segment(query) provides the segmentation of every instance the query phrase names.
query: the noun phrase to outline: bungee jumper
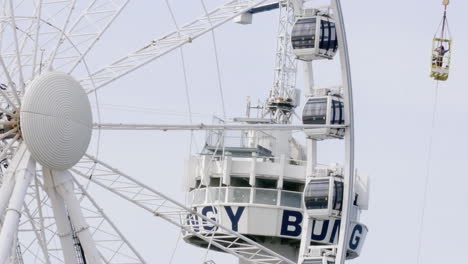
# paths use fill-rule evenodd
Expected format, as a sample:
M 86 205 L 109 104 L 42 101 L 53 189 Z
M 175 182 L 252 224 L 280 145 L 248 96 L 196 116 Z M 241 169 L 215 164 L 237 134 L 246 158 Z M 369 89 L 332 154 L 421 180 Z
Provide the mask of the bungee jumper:
M 444 0 L 442 4 L 444 5 L 444 12 L 442 20 L 433 39 L 432 57 L 431 64 L 431 70 L 430 77 L 436 80 L 440 81 L 444 81 L 448 79 L 450 67 L 451 57 L 452 40 L 450 35 L 450 31 L 448 26 L 447 15 L 447 7 L 449 4 L 449 0 Z

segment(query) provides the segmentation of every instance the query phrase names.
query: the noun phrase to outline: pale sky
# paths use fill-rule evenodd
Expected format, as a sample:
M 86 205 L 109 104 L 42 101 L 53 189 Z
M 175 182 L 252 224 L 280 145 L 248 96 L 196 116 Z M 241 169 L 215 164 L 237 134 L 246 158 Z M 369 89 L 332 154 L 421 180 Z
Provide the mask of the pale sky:
M 462 259 L 466 244 L 464 237 L 468 236 L 468 229 L 464 223 L 468 181 L 465 177 L 468 165 L 465 159 L 468 142 L 464 133 L 468 126 L 463 121 L 467 111 L 464 99 L 468 94 L 464 84 L 468 77 L 463 71 L 468 43 L 465 33 L 467 1 L 452 1 L 449 10 L 449 23 L 454 40 L 452 69 L 449 81 L 439 85 L 437 118 L 434 131 L 430 131 L 435 84 L 429 77 L 431 41 L 442 15 L 441 0 L 385 1 L 357 0 L 342 0 L 350 51 L 354 96 L 356 131 L 356 167 L 371 178 L 371 209 L 363 213 L 361 221 L 369 227 L 369 234 L 361 257 L 351 263 L 370 264 L 415 263 L 424 184 L 427 170 L 430 133 L 433 133 L 433 149 L 429 172 L 430 178 L 422 248 L 422 264 L 455 263 Z M 229 23 L 216 30 L 222 81 L 227 113 L 230 117 L 243 115 L 246 95 L 255 100 L 264 100 L 272 84 L 277 25 L 277 12 L 255 16 L 253 25 L 245 26 Z M 187 107 L 179 52 L 174 52 L 103 89 L 99 94 L 103 121 L 133 123 L 188 123 Z M 100 158 L 125 172 L 180 201 L 185 199 L 181 187 L 184 175 L 184 160 L 189 156 L 189 134 L 185 132 L 117 132 L 103 132 Z M 174 28 L 163 0 L 153 1 L 132 1 L 89 57 L 88 62 L 94 70 L 168 32 Z M 178 238 L 178 229 L 99 189 L 93 189 L 100 204 L 138 249 L 149 263 L 168 263 Z M 210 36 L 208 35 L 185 47 L 185 53 L 190 92 L 195 121 L 209 121 L 212 114 L 221 115 L 215 60 Z M 171 0 L 175 15 L 180 23 L 188 22 L 204 13 L 199 1 Z M 206 251 L 186 244 L 180 241 L 173 263 L 202 263 Z M 328 70 L 334 64 L 317 65 L 316 79 L 319 85 L 338 84 L 338 76 Z M 218 263 L 236 263 L 235 259 L 224 254 L 210 253 L 207 259 L 213 259 Z M 328 150 L 320 160 L 332 161 L 336 153 Z M 221 4 L 223 0 L 205 0 L 210 7 Z M 197 136 L 198 149 L 203 145 L 203 133 Z M 303 82 L 299 74 L 298 87 L 302 88 Z

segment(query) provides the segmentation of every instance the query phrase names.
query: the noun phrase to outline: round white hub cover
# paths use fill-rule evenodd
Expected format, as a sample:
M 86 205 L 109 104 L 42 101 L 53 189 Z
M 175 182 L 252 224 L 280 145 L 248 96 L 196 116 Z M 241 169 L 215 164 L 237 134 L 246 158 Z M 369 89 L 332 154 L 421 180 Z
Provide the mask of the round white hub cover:
M 82 157 L 87 149 L 91 138 L 92 130 L 92 113 L 90 104 L 87 96 L 84 90 L 78 82 L 69 75 L 61 72 L 47 72 L 34 79 L 26 89 L 21 108 L 20 122 L 23 138 L 34 159 L 43 166 L 51 169 L 60 170 L 64 170 L 69 168 L 76 164 Z

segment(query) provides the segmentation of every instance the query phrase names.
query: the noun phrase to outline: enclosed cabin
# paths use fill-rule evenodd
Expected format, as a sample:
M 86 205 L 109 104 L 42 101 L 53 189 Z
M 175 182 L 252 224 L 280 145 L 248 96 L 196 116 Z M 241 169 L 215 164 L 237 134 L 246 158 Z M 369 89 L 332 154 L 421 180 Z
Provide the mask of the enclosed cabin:
M 333 258 L 323 257 L 317 257 L 313 258 L 305 259 L 304 260 L 301 264 L 335 264 L 335 260 Z
M 314 247 L 309 249 L 307 253 L 307 257 L 300 263 L 298 264 L 335 264 L 335 257 L 337 252 L 337 248 L 334 246 L 316 246 Z
M 309 61 L 321 59 L 332 59 L 336 54 L 338 46 L 336 27 L 334 20 L 326 15 L 315 14 L 298 18 L 293 26 L 291 38 L 293 51 L 299 60 Z M 311 11 L 305 13 L 318 13 Z
M 344 138 L 345 127 L 339 127 L 345 125 L 345 115 L 344 102 L 342 97 L 338 95 L 329 94 L 322 96 L 317 96 L 309 97 L 303 109 L 302 120 L 304 125 L 323 125 L 324 127 L 305 129 L 304 131 L 309 138 L 320 140 L 331 138 Z M 338 127 L 332 127 L 337 125 Z
M 335 261 L 333 259 L 325 257 L 318 257 L 316 258 L 306 259 L 301 263 L 304 264 L 335 264 Z
M 308 215 L 312 218 L 323 220 L 340 217 L 343 205 L 343 178 L 338 176 L 330 176 L 326 177 L 314 177 L 309 180 L 304 191 L 304 205 Z

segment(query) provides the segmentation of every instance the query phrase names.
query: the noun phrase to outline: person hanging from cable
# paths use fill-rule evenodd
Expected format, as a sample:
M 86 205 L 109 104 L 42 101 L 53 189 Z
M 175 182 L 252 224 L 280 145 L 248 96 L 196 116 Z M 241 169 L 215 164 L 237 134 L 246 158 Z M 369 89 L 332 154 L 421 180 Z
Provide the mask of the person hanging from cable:
M 447 17 L 447 7 L 449 4 L 449 0 L 444 0 L 442 3 L 444 7 L 444 11 L 443 15 L 442 20 L 435 34 L 433 39 L 433 43 L 431 63 L 431 70 L 430 77 L 431 77 L 438 81 L 444 81 L 448 79 L 450 67 L 451 57 L 452 40 L 448 24 Z
M 436 54 L 436 55 L 433 59 L 433 63 L 438 67 L 440 68 L 443 67 L 443 62 L 445 54 L 450 51 L 450 48 L 446 49 L 445 48 L 443 44 L 442 43 L 439 47 L 434 50 Z

